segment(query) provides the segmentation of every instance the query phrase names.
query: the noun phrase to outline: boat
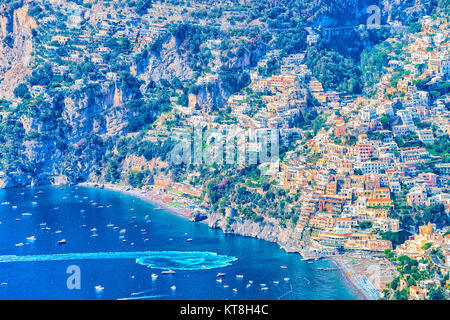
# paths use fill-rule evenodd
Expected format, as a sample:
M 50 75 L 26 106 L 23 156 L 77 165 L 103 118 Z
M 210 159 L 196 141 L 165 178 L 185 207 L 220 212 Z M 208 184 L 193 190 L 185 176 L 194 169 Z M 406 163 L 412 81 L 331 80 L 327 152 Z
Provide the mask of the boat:
M 102 285 L 97 285 L 96 287 L 95 285 L 95 290 L 98 292 L 100 292 L 104 290 L 104 287 L 100 286 Z
M 94 227 L 95 228 L 90 229 L 90 231 L 95 232 L 98 230 Z
M 5 201 L 7 202 L 3 202 L 0 204 L 4 205 L 8 205 L 11 203 L 9 202 Z
M 111 223 L 106 225 L 108 226 L 106 227 L 113 227 L 115 225 Z
M 291 280 L 289 279 L 291 278 L 287 278 L 287 277 L 282 280 L 287 281 Z
M 236 278 L 243 278 L 244 276 L 240 274 L 238 274 L 237 273 Z
M 176 290 L 176 286 L 174 284 L 172 287 L 171 285 L 171 290 Z
M 12 209 L 17 209 L 18 207 L 19 206 L 14 206 L 16 205 L 12 206 Z
M 190 238 L 186 239 L 186 242 L 191 242 L 192 240 L 193 239 Z
M 281 269 L 287 269 L 287 267 L 283 265 L 279 267 L 283 268 Z
M 20 247 L 25 245 L 21 242 L 14 245 L 17 247 Z
M 34 236 L 29 236 L 31 237 L 27 237 L 26 240 L 29 241 L 35 241 L 36 239 L 36 237 Z
M 175 274 L 176 272 L 172 270 L 164 270 L 160 273 L 165 274 Z
M 246 285 L 246 288 L 248 288 L 252 285 L 250 283 Z
M 60 230 L 55 231 L 56 234 L 59 234 L 63 232 Z
M 274 284 L 279 284 L 279 281 L 273 281 Z
M 223 280 L 220 278 L 215 280 L 217 281 L 215 282 L 222 283 Z
M 261 287 L 261 290 L 268 290 L 270 288 L 266 287 Z
M 58 241 L 58 243 L 59 245 L 66 244 L 67 241 L 64 239 L 62 239 Z
M 231 289 L 234 290 L 232 291 L 236 293 L 237 291 L 237 289 L 236 288 Z
M 33 213 L 29 213 L 25 212 L 26 213 L 22 213 L 22 216 L 31 216 L 32 214 Z
M 152 280 L 156 280 L 158 277 L 158 275 L 156 274 L 152 274 L 151 276 Z
M 218 272 L 217 277 L 224 277 L 225 275 L 225 273 L 219 273 Z

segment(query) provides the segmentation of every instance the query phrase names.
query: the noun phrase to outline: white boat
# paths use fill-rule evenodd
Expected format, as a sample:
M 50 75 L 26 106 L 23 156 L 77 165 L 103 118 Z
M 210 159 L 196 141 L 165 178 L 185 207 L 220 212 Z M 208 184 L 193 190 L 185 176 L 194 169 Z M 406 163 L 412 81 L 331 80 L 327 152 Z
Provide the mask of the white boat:
M 65 244 L 68 242 L 64 239 L 62 239 L 58 241 L 59 246 L 60 245 Z
M 219 283 L 222 283 L 223 280 L 220 278 L 215 280 Z
M 152 280 L 156 280 L 158 277 L 158 275 L 156 274 L 152 274 L 151 276 Z
M 274 284 L 279 284 L 279 281 L 273 281 Z
M 287 277 L 282 280 L 287 281 L 291 280 L 289 279 L 291 278 L 287 278 Z
M 266 287 L 261 287 L 261 290 L 268 290 L 270 288 Z
M 19 207 L 17 206 L 12 206 L 12 209 L 17 209 Z
M 240 274 L 238 274 L 237 273 L 236 278 L 243 278 L 244 276 Z
M 31 242 L 36 240 L 36 237 L 34 236 L 29 236 L 31 237 L 27 237 L 26 240 Z
M 172 270 L 164 270 L 160 273 L 165 274 L 175 274 L 176 272 Z
M 186 242 L 191 242 L 192 240 L 193 239 L 190 238 L 186 239 Z
M 246 285 L 246 288 L 248 288 L 252 285 L 250 283 Z
M 18 247 L 20 247 L 25 245 L 21 242 L 14 245 Z
M 25 212 L 26 213 L 22 213 L 22 216 L 31 216 L 32 214 L 33 213 L 29 213 Z
M 225 275 L 225 273 L 219 273 L 218 272 L 217 277 L 224 277 Z
M 176 286 L 174 284 L 172 287 L 171 285 L 171 290 L 176 290 Z
M 95 232 L 98 230 L 94 227 L 95 228 L 90 229 L 90 231 Z
M 232 291 L 236 293 L 237 291 L 237 289 L 236 288 L 231 289 L 234 290 Z
M 56 234 L 59 234 L 63 232 L 60 230 L 55 231 Z
M 104 290 L 104 287 L 100 286 L 102 285 L 97 285 L 96 287 L 95 285 L 95 290 L 98 292 L 100 292 Z
M 2 205 L 8 205 L 11 203 L 9 202 L 5 201 L 7 202 L 2 202 Z
M 107 227 L 113 227 L 115 225 L 113 224 L 109 223 L 111 224 L 107 224 Z
M 126 231 L 126 229 L 122 229 L 118 232 L 121 233 L 125 233 Z

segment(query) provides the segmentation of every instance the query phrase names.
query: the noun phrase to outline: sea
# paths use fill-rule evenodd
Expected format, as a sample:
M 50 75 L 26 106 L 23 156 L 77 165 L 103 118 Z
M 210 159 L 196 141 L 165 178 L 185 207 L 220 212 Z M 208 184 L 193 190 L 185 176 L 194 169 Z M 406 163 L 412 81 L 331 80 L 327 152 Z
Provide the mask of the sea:
M 257 239 L 224 233 L 210 228 L 205 223 L 194 223 L 164 210 L 139 198 L 114 191 L 84 187 L 47 187 L 0 190 L 0 299 L 49 299 L 166 300 L 252 300 L 256 299 L 273 300 L 283 299 L 308 300 L 346 300 L 359 299 L 358 293 L 343 277 L 338 270 L 325 271 L 320 268 L 335 268 L 334 264 L 328 260 L 303 261 L 299 254 L 288 254 L 276 244 Z

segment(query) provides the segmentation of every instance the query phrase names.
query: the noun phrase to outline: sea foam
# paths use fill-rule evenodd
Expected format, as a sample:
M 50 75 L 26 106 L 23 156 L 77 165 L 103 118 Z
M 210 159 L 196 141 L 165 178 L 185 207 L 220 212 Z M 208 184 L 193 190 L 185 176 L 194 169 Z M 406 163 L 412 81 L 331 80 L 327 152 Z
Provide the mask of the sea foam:
M 214 252 L 180 251 L 143 251 L 139 252 L 108 252 L 86 253 L 47 254 L 41 255 L 26 255 L 22 256 L 12 255 L 0 255 L 0 263 L 23 262 L 58 261 L 77 260 L 112 259 L 135 259 L 136 263 L 150 267 L 159 269 L 194 270 L 221 268 L 229 265 L 238 259 L 232 256 L 220 255 Z

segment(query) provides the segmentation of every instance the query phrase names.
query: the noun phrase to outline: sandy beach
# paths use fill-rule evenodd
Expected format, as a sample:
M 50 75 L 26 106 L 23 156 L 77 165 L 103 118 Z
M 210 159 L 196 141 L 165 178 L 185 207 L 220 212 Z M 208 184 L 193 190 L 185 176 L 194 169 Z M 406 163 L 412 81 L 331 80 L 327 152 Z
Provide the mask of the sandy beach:
M 162 209 L 183 218 L 188 219 L 191 217 L 190 212 L 182 208 L 175 207 L 156 198 L 151 196 L 149 192 L 129 186 L 120 185 L 112 184 L 101 184 L 86 182 L 78 184 L 78 186 L 90 187 L 93 188 L 109 190 L 118 192 L 136 197 L 145 201 L 153 205 L 157 208 Z M 207 223 L 207 219 L 200 222 Z
M 376 300 L 382 297 L 382 291 L 386 284 L 391 282 L 397 274 L 397 270 L 395 268 L 386 258 L 373 256 L 368 254 L 354 253 L 344 253 L 346 254 L 330 257 L 329 260 L 332 261 L 338 268 L 344 277 L 361 295 L 364 300 Z

